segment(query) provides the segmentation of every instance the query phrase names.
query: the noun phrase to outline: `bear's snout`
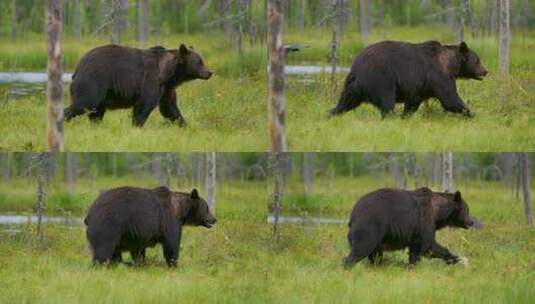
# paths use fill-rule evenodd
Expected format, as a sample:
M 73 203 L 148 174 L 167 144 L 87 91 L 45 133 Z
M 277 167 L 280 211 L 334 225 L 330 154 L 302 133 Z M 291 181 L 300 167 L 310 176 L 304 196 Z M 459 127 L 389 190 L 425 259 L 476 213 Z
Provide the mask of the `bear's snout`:
M 213 74 L 213 72 L 208 70 L 207 70 L 205 71 L 204 71 L 199 74 L 199 78 L 204 79 L 202 80 L 206 80 L 210 79 Z

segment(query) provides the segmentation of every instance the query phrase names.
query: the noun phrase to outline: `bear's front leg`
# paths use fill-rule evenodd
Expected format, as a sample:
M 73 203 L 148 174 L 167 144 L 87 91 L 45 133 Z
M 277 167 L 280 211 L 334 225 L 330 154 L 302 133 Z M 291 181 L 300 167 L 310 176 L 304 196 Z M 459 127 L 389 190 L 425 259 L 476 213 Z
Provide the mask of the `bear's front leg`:
M 148 118 L 150 114 L 156 106 L 158 102 L 158 94 L 148 94 L 141 96 L 139 100 L 135 103 L 133 111 L 133 124 L 138 127 L 142 127 Z
M 466 105 L 460 97 L 457 92 L 456 84 L 454 80 L 448 80 L 447 82 L 443 82 L 438 84 L 434 90 L 436 96 L 440 101 L 442 106 L 445 110 L 450 112 L 459 113 L 471 118 L 475 116 Z
M 177 104 L 177 98 L 175 90 L 170 89 L 165 91 L 159 103 L 159 109 L 162 116 L 171 121 L 177 121 L 180 127 L 185 127 L 187 124 L 180 111 Z
M 178 262 L 180 246 L 181 238 L 181 227 L 173 227 L 168 230 L 164 238 L 163 249 L 164 256 L 169 267 L 176 267 Z
M 442 246 L 435 241 L 432 246 L 431 248 L 430 255 L 432 258 L 439 258 L 443 260 L 448 264 L 454 264 L 458 263 L 461 259 L 457 256 L 453 254 L 446 248 Z

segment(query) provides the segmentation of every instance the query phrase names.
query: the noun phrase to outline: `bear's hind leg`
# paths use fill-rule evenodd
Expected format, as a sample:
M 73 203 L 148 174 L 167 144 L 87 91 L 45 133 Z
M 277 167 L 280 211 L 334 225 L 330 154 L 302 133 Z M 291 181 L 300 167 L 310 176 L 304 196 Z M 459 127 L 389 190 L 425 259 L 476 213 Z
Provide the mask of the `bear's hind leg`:
M 122 255 L 121 250 L 116 248 L 114 251 L 110 261 L 112 264 L 116 264 L 121 263 L 123 262 L 122 257 Z
M 150 114 L 153 111 L 157 104 L 157 97 L 151 98 L 142 98 L 134 105 L 132 121 L 135 126 L 140 127 L 144 125 Z
M 145 249 L 141 250 L 131 250 L 130 252 L 133 262 L 134 260 L 134 265 L 138 266 L 144 263 L 145 259 Z
M 348 268 L 352 266 L 356 263 L 365 258 L 370 256 L 379 245 L 379 239 L 376 232 L 366 230 L 362 229 L 357 229 L 350 231 L 351 249 L 349 255 L 344 258 L 344 267 Z

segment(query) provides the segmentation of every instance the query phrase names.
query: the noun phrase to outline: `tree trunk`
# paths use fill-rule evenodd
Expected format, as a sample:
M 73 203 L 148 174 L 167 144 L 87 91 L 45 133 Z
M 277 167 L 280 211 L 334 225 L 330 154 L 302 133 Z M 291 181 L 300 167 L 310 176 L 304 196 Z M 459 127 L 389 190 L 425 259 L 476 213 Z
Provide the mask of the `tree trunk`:
M 282 11 L 283 0 L 267 0 L 268 7 L 267 12 L 269 39 L 269 101 L 268 120 L 271 143 L 271 151 L 276 152 L 283 152 L 287 151 L 285 124 L 285 76 L 284 72 L 285 60 L 285 51 L 283 45 L 283 33 L 284 17 Z
M 149 28 L 148 21 L 149 13 L 148 0 L 137 0 L 136 13 L 137 11 L 137 26 L 138 40 L 140 47 L 145 48 L 147 44 L 148 34 L 148 26 Z
M 82 29 L 81 23 L 80 0 L 72 0 L 72 5 L 71 9 L 72 15 L 72 34 L 74 38 L 80 38 Z
M 359 14 L 360 30 L 362 39 L 365 45 L 366 43 L 367 45 L 371 29 L 371 1 L 369 0 L 359 0 Z
M 112 23 L 113 25 L 111 31 L 111 42 L 115 44 L 121 44 L 121 38 L 125 32 L 127 28 L 127 20 L 128 0 L 120 0 L 117 2 L 113 2 L 112 7 L 113 5 Z
M 500 73 L 504 80 L 508 78 L 509 72 L 509 57 L 510 35 L 510 0 L 500 0 L 500 20 L 499 24 L 500 28 L 500 42 L 499 51 Z
M 410 159 L 410 155 L 407 153 L 405 153 L 403 159 L 403 173 L 402 188 L 405 190 L 409 189 L 408 188 L 408 181 L 409 171 Z
M 68 190 L 70 194 L 73 194 L 75 189 L 77 174 L 77 154 L 75 153 L 70 152 L 66 152 L 66 176 L 68 186 Z
M 11 38 L 14 42 L 16 40 L 17 28 L 17 9 L 16 0 L 12 0 L 11 3 Z
M 49 151 L 63 151 L 63 98 L 62 75 L 63 71 L 61 59 L 61 45 L 62 21 L 62 6 L 60 0 L 48 0 L 46 6 L 46 34 L 48 58 L 47 67 L 48 76 L 47 89 L 47 130 L 48 138 L 47 142 Z
M 453 190 L 453 172 L 452 153 L 450 152 L 445 152 L 443 153 L 442 154 L 442 191 L 447 192 L 452 192 Z
M 46 197 L 47 185 L 47 176 L 49 164 L 49 153 L 41 153 L 37 155 L 37 177 L 38 181 L 37 198 L 36 206 L 37 220 L 37 237 L 39 243 L 42 247 L 43 243 L 42 218 L 44 213 Z
M 296 3 L 296 28 L 299 33 L 303 33 L 305 23 L 306 5 L 306 0 L 297 0 Z
M 216 207 L 215 209 L 216 203 L 216 152 L 206 152 L 206 162 L 205 167 L 206 165 L 205 176 L 205 185 L 206 191 L 207 201 L 211 214 L 215 216 L 216 212 Z
M 531 184 L 530 180 L 531 176 L 530 167 L 530 158 L 528 153 L 521 153 L 520 157 L 521 161 L 522 177 L 522 186 L 524 202 L 525 215 L 527 224 L 531 226 L 533 225 L 533 217 L 531 199 L 531 190 L 530 188 Z
M 338 24 L 340 21 L 340 9 L 339 4 L 340 0 L 333 0 L 332 7 L 333 14 L 332 27 L 331 53 L 330 55 L 331 59 L 331 81 L 332 93 L 334 97 L 336 94 L 336 81 L 337 59 L 338 35 L 339 26 Z
M 152 169 L 154 177 L 158 182 L 160 186 L 164 186 L 162 178 L 161 170 L 162 166 L 162 162 L 161 157 L 162 159 L 161 153 L 157 153 L 154 155 L 154 159 L 152 163 Z
M 282 160 L 284 152 L 272 152 L 270 156 L 272 162 L 273 174 L 274 178 L 273 193 L 273 213 L 274 217 L 273 236 L 276 241 L 280 240 L 279 220 L 281 209 L 282 192 L 283 186 L 283 167 L 282 169 L 283 162 Z

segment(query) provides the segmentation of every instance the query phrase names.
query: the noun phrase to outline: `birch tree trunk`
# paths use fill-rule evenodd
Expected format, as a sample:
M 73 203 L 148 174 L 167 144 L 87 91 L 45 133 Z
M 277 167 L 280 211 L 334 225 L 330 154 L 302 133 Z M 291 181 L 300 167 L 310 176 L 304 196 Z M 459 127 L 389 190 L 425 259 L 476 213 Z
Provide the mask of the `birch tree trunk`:
M 510 0 L 500 0 L 500 19 L 499 23 L 500 33 L 499 59 L 500 73 L 504 80 L 508 78 L 509 72 L 509 67 L 510 57 L 509 53 L 510 41 Z
M 42 245 L 44 240 L 43 236 L 42 225 L 42 218 L 44 213 L 46 197 L 47 185 L 47 178 L 49 162 L 49 153 L 41 153 L 37 155 L 37 176 L 38 182 L 37 197 L 36 205 L 37 221 L 37 236 L 39 244 Z
M 336 81 L 337 59 L 338 36 L 340 13 L 339 0 L 332 0 L 332 8 L 333 14 L 331 22 L 332 22 L 332 29 L 331 52 L 331 81 L 332 93 L 334 97 L 336 94 Z
M 360 30 L 362 39 L 365 45 L 366 43 L 367 45 L 371 29 L 371 1 L 369 0 L 359 0 L 359 14 Z
M 148 17 L 149 11 L 148 4 L 148 0 L 137 0 L 137 4 L 136 8 L 137 14 L 137 24 L 138 40 L 140 47 L 145 48 L 147 44 L 148 34 Z
M 285 77 L 284 73 L 285 57 L 285 51 L 283 45 L 283 17 L 282 9 L 284 0 L 267 0 L 267 10 L 269 49 L 269 92 L 268 121 L 271 144 L 271 151 L 276 152 L 283 152 L 287 151 L 285 124 Z
M 216 203 L 216 152 L 207 152 L 205 156 L 206 157 L 205 184 L 206 191 L 207 201 L 211 214 L 215 216 L 216 212 L 216 207 L 215 209 Z
M 453 190 L 453 173 L 452 152 L 446 152 L 442 153 L 442 191 L 447 192 L 452 192 Z
M 270 157 L 272 164 L 274 181 L 273 188 L 273 211 L 274 221 L 273 232 L 273 236 L 276 241 L 280 240 L 279 218 L 281 211 L 281 206 L 283 183 L 283 152 L 272 152 Z
M 47 136 L 48 150 L 54 152 L 63 150 L 63 98 L 62 75 L 63 71 L 61 59 L 61 44 L 62 22 L 62 9 L 61 0 L 47 0 L 45 16 L 46 16 L 46 29 L 47 51 L 48 56 L 47 69 L 48 76 L 47 87 Z
M 533 216 L 531 200 L 531 192 L 530 185 L 531 187 L 530 177 L 531 179 L 530 161 L 528 153 L 521 153 L 520 157 L 521 161 L 522 178 L 522 186 L 524 202 L 524 206 L 526 221 L 528 225 L 533 226 Z
M 82 25 L 81 24 L 80 0 L 72 0 L 72 5 L 71 9 L 72 15 L 72 34 L 74 38 L 80 38 L 81 36 Z

